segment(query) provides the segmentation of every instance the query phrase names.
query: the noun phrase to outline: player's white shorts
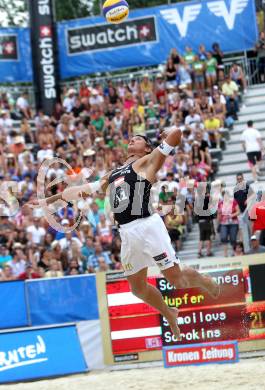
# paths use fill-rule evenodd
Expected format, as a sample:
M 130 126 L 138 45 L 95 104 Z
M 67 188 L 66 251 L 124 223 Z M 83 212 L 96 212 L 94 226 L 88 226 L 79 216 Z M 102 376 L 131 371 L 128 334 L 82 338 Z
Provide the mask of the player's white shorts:
M 146 218 L 136 220 L 120 226 L 121 246 L 121 260 L 123 267 L 125 276 L 130 276 L 147 267 L 152 267 L 155 263 L 161 270 L 165 270 L 180 262 L 171 244 L 171 241 L 164 223 L 158 214 L 154 214 Z

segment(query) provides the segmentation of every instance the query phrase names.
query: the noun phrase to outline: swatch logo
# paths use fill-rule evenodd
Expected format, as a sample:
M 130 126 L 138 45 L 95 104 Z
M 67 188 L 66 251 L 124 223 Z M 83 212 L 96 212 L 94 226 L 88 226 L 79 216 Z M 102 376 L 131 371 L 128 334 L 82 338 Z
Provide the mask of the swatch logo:
M 18 60 L 18 53 L 17 40 L 17 36 L 15 35 L 10 35 L 2 34 L 4 35 L 0 35 L 0 61 L 3 60 Z
M 80 27 L 67 30 L 68 52 L 70 55 L 79 54 L 84 52 L 111 49 L 139 44 L 142 44 L 156 42 L 158 38 L 156 27 L 155 17 L 149 16 L 142 18 L 132 19 L 118 25 L 104 24 L 93 25 Z

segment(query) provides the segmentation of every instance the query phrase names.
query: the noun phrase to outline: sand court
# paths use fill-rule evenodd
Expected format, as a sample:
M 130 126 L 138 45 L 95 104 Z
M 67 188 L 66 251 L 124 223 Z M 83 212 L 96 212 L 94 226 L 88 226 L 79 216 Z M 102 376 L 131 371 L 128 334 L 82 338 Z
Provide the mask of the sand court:
M 88 373 L 88 374 L 28 383 L 7 385 L 2 385 L 5 390 L 92 390 L 125 390 L 129 389 L 138 390 L 151 390 L 155 389 L 164 390 L 174 389 L 185 390 L 265 390 L 265 357 L 259 358 L 244 359 L 238 363 L 232 364 L 214 364 L 202 366 L 191 366 L 165 369 L 162 367 L 142 368 L 118 371 L 105 371 Z

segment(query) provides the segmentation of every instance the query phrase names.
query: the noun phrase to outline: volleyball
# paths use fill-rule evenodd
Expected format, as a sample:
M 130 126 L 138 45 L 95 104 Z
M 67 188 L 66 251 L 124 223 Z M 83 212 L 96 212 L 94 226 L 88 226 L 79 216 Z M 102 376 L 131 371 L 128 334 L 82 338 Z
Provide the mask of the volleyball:
M 124 22 L 127 18 L 129 14 L 129 8 L 128 3 L 124 0 L 106 0 L 104 4 L 103 5 L 103 12 L 104 16 L 109 23 L 118 24 Z

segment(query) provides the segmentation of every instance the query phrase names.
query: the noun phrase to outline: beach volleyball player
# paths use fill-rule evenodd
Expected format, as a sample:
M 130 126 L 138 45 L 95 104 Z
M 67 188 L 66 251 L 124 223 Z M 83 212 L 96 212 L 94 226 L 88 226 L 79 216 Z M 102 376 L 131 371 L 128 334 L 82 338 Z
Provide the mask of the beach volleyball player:
M 146 136 L 139 135 L 133 136 L 130 140 L 128 146 L 128 155 L 125 164 L 109 173 L 99 181 L 65 189 L 61 195 L 55 195 L 48 199 L 48 204 L 60 198 L 69 202 L 99 191 L 108 191 L 112 210 L 116 221 L 118 225 L 121 238 L 121 259 L 126 276 L 133 294 L 158 310 L 168 321 L 174 335 L 179 339 L 180 333 L 176 319 L 178 310 L 168 307 L 165 303 L 159 290 L 147 283 L 147 273 L 148 267 L 157 265 L 164 276 L 172 286 L 178 288 L 199 287 L 209 292 L 213 297 L 218 298 L 219 288 L 215 281 L 208 276 L 202 275 L 192 268 L 188 267 L 180 267 L 180 262 L 173 248 L 166 228 L 160 216 L 152 211 L 150 207 L 150 193 L 152 185 L 156 180 L 156 175 L 170 153 L 181 141 L 181 131 L 175 128 L 168 134 L 163 142 L 155 150 Z

